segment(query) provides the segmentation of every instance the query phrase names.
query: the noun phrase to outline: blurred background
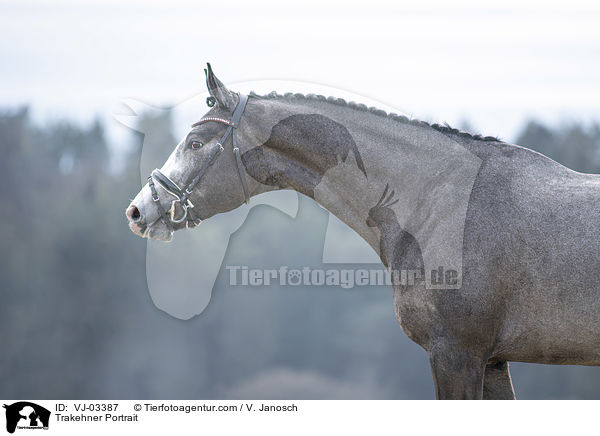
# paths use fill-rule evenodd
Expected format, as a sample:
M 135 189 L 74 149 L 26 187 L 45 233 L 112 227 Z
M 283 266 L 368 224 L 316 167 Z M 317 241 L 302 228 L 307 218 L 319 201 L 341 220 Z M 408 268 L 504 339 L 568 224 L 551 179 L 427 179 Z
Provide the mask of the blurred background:
M 0 398 L 63 399 L 313 398 L 350 399 L 430 399 L 434 394 L 426 353 L 404 335 L 395 318 L 390 288 L 370 288 L 230 287 L 224 266 L 218 276 L 208 308 L 188 322 L 174 318 L 154 306 L 146 282 L 146 241 L 131 234 L 123 211 L 140 187 L 140 155 L 149 140 L 140 133 L 152 128 L 152 140 L 168 154 L 193 119 L 180 123 L 174 110 L 151 110 L 138 114 L 136 132 L 115 121 L 115 114 L 128 113 L 121 100 L 134 98 L 166 109 L 204 91 L 203 64 L 211 62 L 218 76 L 228 84 L 254 80 L 294 80 L 332 86 L 382 102 L 421 120 L 442 122 L 533 148 L 577 171 L 600 173 L 600 7 L 590 2 L 569 2 L 568 6 L 504 1 L 500 4 L 458 1 L 451 9 L 442 2 L 425 1 L 405 7 L 376 1 L 358 5 L 310 1 L 293 8 L 268 2 L 168 3 L 133 1 L 0 1 L 0 245 L 0 333 L 3 337 L 0 358 Z M 308 266 L 321 264 L 328 213 L 303 196 L 295 219 L 264 205 L 252 208 L 244 225 L 232 237 L 223 265 L 271 266 L 286 265 Z M 511 364 L 517 398 L 600 398 L 600 368 Z

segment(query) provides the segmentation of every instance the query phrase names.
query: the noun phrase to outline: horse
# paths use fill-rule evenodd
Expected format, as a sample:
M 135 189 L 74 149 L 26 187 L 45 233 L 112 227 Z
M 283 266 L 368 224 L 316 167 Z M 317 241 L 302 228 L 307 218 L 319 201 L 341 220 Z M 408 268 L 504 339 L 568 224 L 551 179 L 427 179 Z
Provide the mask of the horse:
M 243 95 L 230 90 L 216 77 L 209 63 L 205 70 L 210 109 L 190 130 L 160 169 L 154 170 L 125 212 L 132 232 L 142 237 L 168 242 L 176 230 L 195 227 L 210 217 L 236 209 L 256 195 L 275 190 L 294 190 L 315 200 L 364 238 L 391 272 L 417 271 L 415 280 L 392 282 L 395 315 L 403 331 L 428 353 L 437 399 L 515 399 L 508 362 L 600 366 L 600 287 L 596 278 L 600 259 L 600 176 L 575 172 L 534 151 L 487 136 L 469 134 L 446 125 L 432 124 L 330 96 L 294 94 Z

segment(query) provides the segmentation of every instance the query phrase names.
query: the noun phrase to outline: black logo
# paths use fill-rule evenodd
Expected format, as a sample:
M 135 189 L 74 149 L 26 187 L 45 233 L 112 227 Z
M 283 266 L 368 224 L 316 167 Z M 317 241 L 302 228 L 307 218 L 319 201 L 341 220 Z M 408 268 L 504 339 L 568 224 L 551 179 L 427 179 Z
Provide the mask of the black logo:
M 7 405 L 2 405 L 6 410 L 6 428 L 9 433 L 14 433 L 16 428 L 23 429 L 48 429 L 51 412 L 43 407 L 31 402 L 22 401 Z

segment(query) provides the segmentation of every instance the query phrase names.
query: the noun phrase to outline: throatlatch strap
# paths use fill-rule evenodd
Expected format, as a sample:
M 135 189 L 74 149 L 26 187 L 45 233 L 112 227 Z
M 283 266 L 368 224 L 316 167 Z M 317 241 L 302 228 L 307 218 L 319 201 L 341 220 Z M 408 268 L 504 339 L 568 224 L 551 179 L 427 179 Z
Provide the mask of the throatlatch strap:
M 243 168 L 243 164 L 241 158 L 239 149 L 236 142 L 235 135 L 233 135 L 233 151 L 235 156 L 237 167 L 238 174 L 241 182 L 244 193 L 245 199 L 245 203 L 249 205 L 250 199 L 246 178 L 245 173 Z
M 248 95 L 240 95 L 240 99 L 237 107 L 233 115 L 232 120 L 232 128 L 234 129 L 232 135 L 232 139 L 233 151 L 235 155 L 238 173 L 243 188 L 246 204 L 249 204 L 250 199 L 246 177 L 244 169 L 236 139 L 235 130 L 237 127 L 245 108 L 248 99 Z
M 246 106 L 248 100 L 248 96 L 240 93 L 239 97 L 239 101 L 237 107 L 236 107 L 232 116 L 231 124 L 232 124 L 234 128 L 237 128 Z

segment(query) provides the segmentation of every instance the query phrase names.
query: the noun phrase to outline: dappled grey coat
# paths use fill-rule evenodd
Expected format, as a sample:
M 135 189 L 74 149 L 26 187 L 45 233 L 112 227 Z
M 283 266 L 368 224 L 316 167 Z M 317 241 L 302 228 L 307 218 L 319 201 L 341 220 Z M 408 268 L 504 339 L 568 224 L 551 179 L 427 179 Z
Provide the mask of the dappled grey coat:
M 600 259 L 599 224 L 600 176 L 577 173 L 535 152 L 488 137 L 473 136 L 448 127 L 428 124 L 338 99 L 315 96 L 271 94 L 263 97 L 251 95 L 236 134 L 251 196 L 277 189 L 293 189 L 316 200 L 356 231 L 373 247 L 390 270 L 399 272 L 393 291 L 397 317 L 405 333 L 428 352 L 438 398 L 514 398 L 507 361 L 593 365 L 600 365 L 600 289 L 596 278 Z M 209 167 L 192 195 L 195 214 L 204 219 L 240 206 L 244 199 L 230 141 L 219 158 Z M 180 186 L 185 186 L 214 153 L 226 125 L 208 122 L 192 129 L 160 170 Z M 127 209 L 131 229 L 141 236 L 169 241 L 173 231 L 160 216 L 147 184 Z M 208 87 L 217 104 L 205 115 L 229 120 L 240 98 L 217 79 L 208 66 L 207 77 Z M 161 205 L 168 210 L 173 199 L 165 192 L 159 192 Z

